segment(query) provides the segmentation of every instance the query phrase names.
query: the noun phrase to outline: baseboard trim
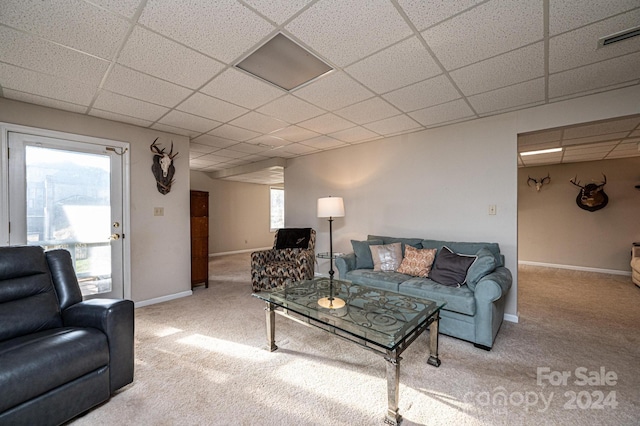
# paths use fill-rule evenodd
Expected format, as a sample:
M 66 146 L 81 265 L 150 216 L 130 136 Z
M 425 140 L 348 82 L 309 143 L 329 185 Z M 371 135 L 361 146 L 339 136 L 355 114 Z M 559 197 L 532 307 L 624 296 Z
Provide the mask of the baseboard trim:
M 264 250 L 272 249 L 274 247 L 264 247 L 260 248 L 256 248 L 246 249 L 234 251 L 211 253 L 207 256 L 211 257 L 216 257 L 220 256 L 236 254 L 245 253 Z
M 504 314 L 504 320 L 510 322 L 514 323 L 518 323 L 519 321 L 519 315 L 508 314 Z
M 156 298 L 140 301 L 134 303 L 134 307 L 137 308 L 165 302 L 176 299 L 193 295 L 192 290 L 182 292 L 168 295 Z
M 552 268 L 572 270 L 590 272 L 608 274 L 616 275 L 631 276 L 631 271 L 614 270 L 610 269 L 594 268 L 580 266 L 568 265 L 556 264 L 519 260 L 518 263 L 520 265 L 525 265 L 547 267 Z

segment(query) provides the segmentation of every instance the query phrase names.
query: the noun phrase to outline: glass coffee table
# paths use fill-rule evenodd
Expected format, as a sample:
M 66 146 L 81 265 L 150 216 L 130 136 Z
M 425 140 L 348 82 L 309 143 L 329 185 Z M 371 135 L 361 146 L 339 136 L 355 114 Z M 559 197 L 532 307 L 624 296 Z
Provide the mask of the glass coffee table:
M 346 340 L 353 342 L 366 349 L 381 354 L 387 362 L 386 367 L 388 402 L 388 407 L 385 418 L 387 424 L 398 425 L 402 419 L 398 409 L 400 365 L 401 354 L 416 338 L 428 328 L 430 332 L 430 352 L 427 363 L 436 367 L 440 365 L 438 354 L 438 332 L 439 312 L 445 303 L 414 297 L 334 279 L 323 278 L 297 282 L 272 292 L 254 293 L 254 296 L 266 302 L 266 316 L 267 348 L 271 351 L 278 350 L 275 341 L 275 313 L 306 325 L 314 326 Z

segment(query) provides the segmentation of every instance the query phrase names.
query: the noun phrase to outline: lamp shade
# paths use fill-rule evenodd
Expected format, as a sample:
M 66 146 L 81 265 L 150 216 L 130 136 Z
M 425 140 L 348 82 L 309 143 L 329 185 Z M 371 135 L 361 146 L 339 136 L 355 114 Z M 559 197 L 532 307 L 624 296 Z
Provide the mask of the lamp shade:
M 326 197 L 322 198 L 319 198 L 317 202 L 317 217 L 321 218 L 330 217 L 344 217 L 345 213 L 343 199 L 340 197 Z

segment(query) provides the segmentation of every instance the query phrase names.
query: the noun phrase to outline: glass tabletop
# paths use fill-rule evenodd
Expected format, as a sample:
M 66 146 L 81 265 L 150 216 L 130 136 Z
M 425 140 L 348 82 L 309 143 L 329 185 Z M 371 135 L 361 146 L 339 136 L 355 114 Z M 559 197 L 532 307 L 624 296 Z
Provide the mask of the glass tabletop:
M 443 307 L 445 303 L 404 295 L 398 293 L 360 285 L 345 281 L 326 278 L 317 278 L 311 280 L 301 281 L 271 292 L 253 293 L 255 297 L 331 327 L 341 330 L 351 335 L 387 349 L 392 350 Z M 323 307 L 317 302 L 321 299 L 331 297 L 339 299 L 345 302 L 343 307 L 335 309 Z M 339 300 L 334 306 L 340 306 Z

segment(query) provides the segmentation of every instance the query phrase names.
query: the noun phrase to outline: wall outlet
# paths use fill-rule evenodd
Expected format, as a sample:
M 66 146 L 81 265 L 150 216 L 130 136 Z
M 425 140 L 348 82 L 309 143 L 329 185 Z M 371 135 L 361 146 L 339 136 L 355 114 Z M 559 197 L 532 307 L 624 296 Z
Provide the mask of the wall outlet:
M 489 215 L 496 215 L 497 213 L 497 206 L 495 205 L 489 205 Z
M 162 207 L 154 207 L 153 214 L 154 212 L 154 216 L 164 216 L 164 208 Z

